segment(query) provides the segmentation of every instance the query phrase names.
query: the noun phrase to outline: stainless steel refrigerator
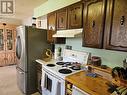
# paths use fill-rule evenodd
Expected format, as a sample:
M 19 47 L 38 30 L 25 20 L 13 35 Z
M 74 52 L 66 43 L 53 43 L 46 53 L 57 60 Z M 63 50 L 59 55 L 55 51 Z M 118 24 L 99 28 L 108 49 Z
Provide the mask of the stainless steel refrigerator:
M 17 28 L 16 48 L 17 64 L 16 68 L 17 72 L 17 83 L 19 88 L 24 94 L 29 95 L 37 91 L 37 87 L 36 82 L 37 84 L 36 68 L 36 64 L 35 60 L 40 58 L 42 57 L 42 53 L 44 49 L 49 48 L 50 48 L 50 46 L 47 42 L 46 40 L 47 35 L 47 31 L 46 30 L 34 28 L 30 26 L 20 26 L 18 27 Z

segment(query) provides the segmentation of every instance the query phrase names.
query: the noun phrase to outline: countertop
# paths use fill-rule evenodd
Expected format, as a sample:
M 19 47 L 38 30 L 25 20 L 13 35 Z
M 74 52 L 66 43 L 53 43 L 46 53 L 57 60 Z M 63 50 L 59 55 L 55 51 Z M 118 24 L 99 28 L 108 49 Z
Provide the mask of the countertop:
M 44 64 L 49 64 L 52 63 L 50 64 L 56 63 L 56 60 L 55 59 L 51 59 L 51 60 L 47 62 L 42 60 L 43 59 L 39 59 L 35 60 L 36 62 L 43 65 Z
M 79 88 L 84 91 L 90 94 L 91 95 L 109 95 L 111 94 L 107 91 L 108 87 L 106 84 L 108 81 L 109 83 L 109 81 L 100 77 L 93 78 L 85 75 L 87 73 L 84 71 L 79 72 L 77 73 L 66 77 L 66 81 L 70 82 L 71 83 Z
M 108 87 L 106 84 L 108 81 L 109 83 L 109 81 L 100 77 L 93 78 L 88 76 L 85 76 L 86 72 L 84 71 L 82 71 L 68 76 L 64 79 L 67 79 L 65 80 L 71 83 L 84 91 L 90 94 L 91 95 L 109 95 L 111 94 L 107 91 Z M 56 60 L 53 59 L 47 62 L 44 61 L 40 59 L 37 59 L 36 62 L 41 64 L 44 65 L 42 64 L 56 63 Z

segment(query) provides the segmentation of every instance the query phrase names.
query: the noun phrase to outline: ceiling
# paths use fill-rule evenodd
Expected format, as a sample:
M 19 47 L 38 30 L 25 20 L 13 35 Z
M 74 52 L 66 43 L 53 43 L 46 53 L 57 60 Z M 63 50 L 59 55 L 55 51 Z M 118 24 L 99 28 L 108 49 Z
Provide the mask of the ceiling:
M 16 5 L 15 9 L 16 7 L 16 13 L 15 17 L 17 18 L 21 18 L 19 19 L 24 18 L 31 16 L 32 14 L 33 16 L 33 9 L 38 6 L 45 2 L 46 1 L 48 0 L 15 0 L 15 7 Z
M 47 1 L 48 0 L 15 0 L 15 12 L 14 16 L 7 16 L 9 17 L 5 16 L 7 17 L 3 16 L 0 16 L 0 21 L 3 21 L 9 19 L 18 20 L 22 20 L 29 17 L 33 15 L 33 12 L 34 8 L 38 6 Z

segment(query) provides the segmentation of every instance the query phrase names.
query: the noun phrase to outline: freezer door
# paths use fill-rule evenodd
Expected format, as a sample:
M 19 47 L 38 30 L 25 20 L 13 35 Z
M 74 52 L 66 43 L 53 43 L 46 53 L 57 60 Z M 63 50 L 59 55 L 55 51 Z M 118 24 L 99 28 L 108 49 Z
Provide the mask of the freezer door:
M 27 57 L 26 53 L 27 55 L 26 50 L 25 37 L 26 33 L 25 35 L 25 25 L 24 27 L 22 26 L 18 27 L 17 26 L 17 31 L 16 44 L 16 56 L 17 62 L 17 66 L 23 70 L 23 71 L 27 71 L 27 63 L 26 65 L 27 61 Z
M 21 93 L 26 93 L 26 85 L 27 87 L 26 82 L 27 82 L 26 79 L 26 73 L 21 70 L 20 68 L 16 67 L 17 73 L 17 83 L 20 90 L 21 91 L 23 92 Z

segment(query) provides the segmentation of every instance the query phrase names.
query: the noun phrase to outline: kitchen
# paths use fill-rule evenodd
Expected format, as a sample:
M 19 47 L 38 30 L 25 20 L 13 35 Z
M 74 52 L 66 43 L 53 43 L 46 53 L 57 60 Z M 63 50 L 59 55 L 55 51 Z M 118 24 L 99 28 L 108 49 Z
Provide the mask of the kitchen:
M 123 37 L 116 38 L 114 38 L 119 36 L 117 35 L 120 35 L 118 30 L 123 29 L 124 25 L 125 22 L 122 20 L 125 20 L 123 16 L 125 15 L 125 12 L 121 11 L 123 12 L 121 16 L 121 14 L 117 14 L 122 10 L 123 7 L 120 5 L 124 5 L 122 2 L 126 3 L 123 1 L 106 1 L 104 0 L 100 1 L 94 0 L 92 1 L 82 2 L 84 6 L 83 13 L 83 18 L 80 17 L 82 10 L 80 10 L 82 7 L 79 3 L 70 5 L 65 7 L 64 5 L 65 1 L 64 3 L 60 2 L 63 6 L 62 8 L 58 8 L 57 4 L 54 0 L 54 2 L 50 1 L 46 3 L 47 5 L 51 3 L 52 3 L 53 6 L 49 13 L 47 16 L 47 22 L 49 26 L 48 29 L 54 30 L 53 32 L 54 34 L 55 29 L 57 29 L 57 33 L 52 37 L 62 37 L 54 39 L 57 40 L 57 39 L 62 40 L 61 43 L 63 43 L 63 37 L 67 37 L 66 38 L 66 44 L 60 44 L 56 42 L 55 47 L 56 49 L 60 47 L 61 47 L 63 51 L 66 48 L 72 48 L 72 50 L 82 51 L 86 52 L 90 52 L 92 56 L 97 56 L 101 57 L 102 63 L 104 65 L 106 65 L 112 68 L 117 67 L 117 66 L 122 67 L 123 65 L 123 61 L 126 57 L 126 52 L 122 52 L 120 51 L 124 51 L 125 47 L 124 45 L 122 50 L 121 46 L 122 48 L 122 41 L 115 42 L 119 39 Z M 70 36 L 70 33 L 66 34 L 66 29 L 74 29 L 74 25 L 76 29 L 77 28 L 81 28 L 80 20 L 83 25 L 83 37 L 75 37 L 77 36 L 72 37 L 68 37 L 66 36 Z M 41 14 L 45 13 L 43 10 L 43 5 L 35 9 L 35 15 L 39 15 L 39 9 L 41 10 L 40 13 Z M 115 20 L 111 18 L 111 16 L 115 18 L 115 16 L 117 16 Z M 111 24 L 111 22 L 117 22 L 117 24 Z M 116 7 L 117 5 L 120 9 L 121 8 L 119 11 Z M 118 34 L 114 34 L 116 33 L 113 31 L 118 31 Z M 115 10 L 114 13 L 112 13 L 113 8 L 114 10 Z M 76 24 L 76 19 L 78 19 L 78 21 Z M 62 36 L 62 31 L 64 32 Z M 66 7 L 67 9 L 67 14 L 66 11 Z M 51 10 L 55 9 L 52 12 Z M 50 38 L 49 41 L 52 41 Z M 114 50 L 118 50 L 119 51 L 114 51 Z M 56 22 L 55 21 L 54 19 L 56 19 Z M 82 18 L 83 20 L 83 22 L 82 23 Z M 47 8 L 49 7 L 48 5 Z M 96 11 L 95 13 L 93 12 Z M 53 25 L 54 22 L 54 27 Z M 108 38 L 111 37 L 113 38 Z M 98 8 L 97 6 L 98 4 Z M 75 11 L 74 9 L 75 7 Z M 114 8 L 116 8 L 116 10 L 115 9 Z M 76 12 L 77 10 L 77 14 Z M 55 17 L 56 14 L 56 18 Z M 50 21 L 51 19 L 51 23 Z M 57 34 L 58 32 L 58 36 Z M 61 36 L 60 34 L 61 32 Z
M 57 0 L 55 1 L 49 0 L 40 6 L 34 9 L 34 15 L 37 19 L 37 27 L 39 28 L 43 27 L 43 28 L 47 29 L 47 25 L 46 24 L 48 23 L 49 27 L 48 28 L 48 41 L 53 44 L 55 40 L 55 47 L 56 51 L 60 46 L 62 49 L 62 53 L 66 47 L 66 49 L 71 49 L 75 51 L 79 51 L 88 52 L 93 56 L 97 56 L 101 57 L 102 64 L 110 67 L 113 68 L 118 66 L 121 67 L 123 66 L 123 60 L 127 57 L 126 50 L 126 40 L 123 40 L 121 36 L 117 36 L 120 35 L 118 30 L 125 29 L 126 22 L 125 18 L 126 14 L 125 13 L 127 12 L 123 11 L 121 13 L 122 8 L 125 8 L 126 2 L 125 0 L 120 1 L 120 0 L 118 2 L 114 0 L 110 1 L 111 0 L 104 1 L 106 0 L 100 0 L 86 1 L 84 0 L 79 3 L 79 2 L 75 0 L 63 1 Z M 63 38 L 65 37 L 56 38 L 54 34 L 54 37 L 51 36 L 57 31 L 61 32 L 63 30 L 69 29 L 73 29 L 76 28 L 83 28 L 82 32 L 84 37 L 83 38 L 81 34 L 79 37 L 75 37 L 75 33 L 73 33 L 72 34 L 74 34 L 74 37 L 70 37 Z M 115 17 L 116 15 L 116 20 L 112 19 L 114 15 Z M 115 34 L 114 31 L 118 31 L 118 34 L 119 35 Z M 46 22 L 52 18 L 51 22 L 50 22 Z M 82 23 L 78 23 L 78 26 L 77 24 L 77 20 Z M 113 24 L 110 22 L 114 22 L 118 24 Z M 93 31 L 87 33 L 86 31 Z M 119 9 L 117 9 L 116 5 L 117 7 L 118 5 Z M 114 13 L 111 11 L 114 9 Z M 81 17 L 79 17 L 78 13 L 79 13 Z M 54 23 L 58 23 L 55 26 Z M 68 37 L 69 35 L 72 33 L 67 34 Z M 97 95 L 95 94 L 89 94 L 92 95 Z M 108 36 L 110 35 L 108 34 L 114 34 L 112 35 Z M 81 16 L 80 12 L 81 13 L 83 14 Z M 95 13 L 94 15 L 94 11 L 96 11 Z M 74 12 L 78 12 L 77 14 Z M 101 20 L 97 20 L 100 19 L 101 17 Z M 76 27 L 73 26 L 77 25 Z M 73 7 L 77 6 L 76 7 L 76 8 Z M 69 13 L 70 17 L 68 15 Z M 49 19 L 46 18 L 50 17 L 49 18 Z M 112 7 L 116 6 L 113 8 Z M 89 14 L 84 14 L 87 13 Z M 117 14 L 120 13 L 122 14 Z M 105 16 L 103 15 L 106 14 Z M 63 52 L 62 55 L 64 54 Z M 47 94 L 50 95 L 52 94 Z

